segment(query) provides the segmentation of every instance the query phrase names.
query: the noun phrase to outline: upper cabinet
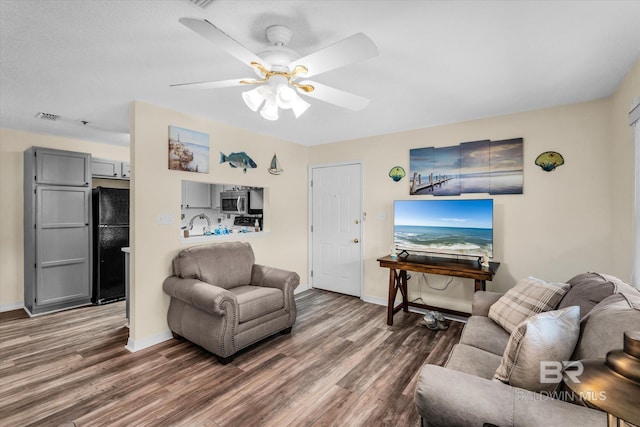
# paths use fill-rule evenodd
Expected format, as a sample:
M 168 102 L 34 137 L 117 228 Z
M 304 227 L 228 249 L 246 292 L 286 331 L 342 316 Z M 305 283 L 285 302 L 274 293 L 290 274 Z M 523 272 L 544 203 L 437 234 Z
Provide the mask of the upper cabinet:
M 119 179 L 130 179 L 130 163 L 113 160 L 96 158 L 92 158 L 91 163 L 91 171 L 92 177 L 96 178 Z
M 183 197 L 182 204 L 184 208 L 212 208 L 212 189 L 209 183 L 189 181 L 182 181 L 183 189 L 182 193 Z
M 32 150 L 35 160 L 35 172 L 34 181 L 38 184 L 48 184 L 72 186 L 88 186 L 91 181 L 90 166 L 91 158 L 90 154 L 35 147 Z
M 121 177 L 126 179 L 130 179 L 131 173 L 130 162 L 122 162 L 121 167 Z

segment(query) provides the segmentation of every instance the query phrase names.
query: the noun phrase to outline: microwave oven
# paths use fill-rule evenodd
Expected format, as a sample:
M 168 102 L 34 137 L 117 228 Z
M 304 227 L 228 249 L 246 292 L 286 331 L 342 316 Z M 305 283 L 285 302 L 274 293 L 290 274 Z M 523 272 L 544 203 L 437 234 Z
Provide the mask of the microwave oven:
M 249 206 L 249 191 L 224 191 L 220 193 L 220 207 L 221 213 L 234 214 L 242 214 L 240 215 L 248 214 Z

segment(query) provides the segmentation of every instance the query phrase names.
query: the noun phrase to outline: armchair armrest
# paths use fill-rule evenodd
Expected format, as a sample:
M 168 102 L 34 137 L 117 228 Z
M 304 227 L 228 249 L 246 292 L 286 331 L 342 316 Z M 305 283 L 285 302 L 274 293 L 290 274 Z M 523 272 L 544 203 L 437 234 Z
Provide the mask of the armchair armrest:
M 606 413 L 555 399 L 549 393 L 545 394 L 536 393 L 450 369 L 434 365 L 424 365 L 416 385 L 415 400 L 417 409 L 427 426 L 479 426 L 488 423 L 503 427 L 517 426 L 521 427 L 578 425 L 582 427 L 606 426 Z
M 257 264 L 254 264 L 252 271 L 251 285 L 277 288 L 282 290 L 286 294 L 290 291 L 292 292 L 299 284 L 299 276 L 297 273 L 289 271 Z
M 478 291 L 473 294 L 472 307 L 472 315 L 477 316 L 482 316 L 487 317 L 488 315 L 490 306 L 494 304 L 503 294 L 503 293 L 484 291 Z
M 169 276 L 163 283 L 163 289 L 165 293 L 184 302 L 208 313 L 221 316 L 225 315 L 228 308 L 237 306 L 237 300 L 234 294 L 225 289 L 191 278 L 181 278 L 177 276 Z M 227 305 L 231 307 L 224 307 Z

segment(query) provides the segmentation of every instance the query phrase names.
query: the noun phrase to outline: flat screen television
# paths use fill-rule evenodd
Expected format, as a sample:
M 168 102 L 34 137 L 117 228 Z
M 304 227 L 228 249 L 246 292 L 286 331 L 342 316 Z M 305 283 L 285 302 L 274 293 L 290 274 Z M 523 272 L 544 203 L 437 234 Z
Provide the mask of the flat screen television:
M 493 199 L 429 200 L 395 200 L 394 205 L 394 242 L 397 252 L 424 252 L 459 256 L 480 257 L 484 256 L 493 257 Z

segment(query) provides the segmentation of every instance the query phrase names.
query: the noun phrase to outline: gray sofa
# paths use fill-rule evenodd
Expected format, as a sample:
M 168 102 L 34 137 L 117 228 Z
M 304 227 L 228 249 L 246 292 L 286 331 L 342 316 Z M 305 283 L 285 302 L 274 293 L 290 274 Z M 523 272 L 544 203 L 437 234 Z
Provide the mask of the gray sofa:
M 217 244 L 193 247 L 181 251 L 173 260 L 174 274 L 163 282 L 163 291 L 171 297 L 167 320 L 173 334 L 185 338 L 216 355 L 220 363 L 228 363 L 237 351 L 279 332 L 289 333 L 296 319 L 296 307 L 293 292 L 299 283 L 299 277 L 297 273 L 255 264 L 255 258 L 251 246 L 245 242 L 225 242 Z
M 462 333 L 460 341 L 453 349 L 445 366 L 425 365 L 419 374 L 415 392 L 415 404 L 424 425 L 449 427 L 494 425 L 503 427 L 564 426 L 607 426 L 606 413 L 582 405 L 551 398 L 569 396 L 569 393 L 538 393 L 515 387 L 493 379 L 501 360 L 510 335 L 488 317 L 490 308 L 503 294 L 483 291 L 475 293 L 472 305 L 472 315 L 468 320 Z M 572 286 L 555 308 L 559 309 L 577 305 L 581 310 L 580 334 L 571 360 L 604 358 L 609 350 L 623 348 L 623 331 L 640 330 L 640 291 L 614 277 L 595 273 L 584 273 L 567 281 Z

